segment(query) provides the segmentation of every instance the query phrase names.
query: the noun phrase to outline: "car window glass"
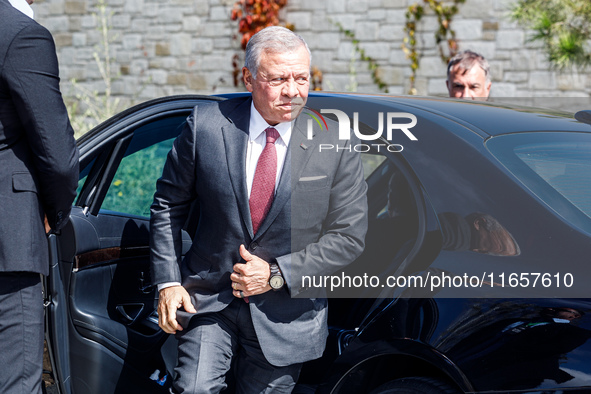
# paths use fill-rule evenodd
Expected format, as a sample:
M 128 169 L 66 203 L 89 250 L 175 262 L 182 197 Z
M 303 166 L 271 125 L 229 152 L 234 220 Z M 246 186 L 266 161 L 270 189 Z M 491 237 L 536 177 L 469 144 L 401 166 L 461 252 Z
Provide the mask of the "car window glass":
M 120 163 L 102 203 L 101 209 L 139 216 L 150 217 L 150 208 L 156 188 L 156 180 L 160 178 L 167 155 L 171 149 L 174 141 L 182 129 L 186 116 L 176 116 L 156 120 L 142 126 L 134 131 L 133 137 L 124 157 Z
M 161 175 L 166 157 L 172 146 L 174 138 L 158 143 L 124 157 L 121 162 L 106 195 L 102 205 L 102 209 L 114 211 L 141 216 L 149 216 L 150 212 L 150 208 L 156 188 L 156 181 Z
M 382 164 L 386 160 L 385 156 L 378 154 L 361 153 L 361 157 L 365 180 L 380 166 L 378 165 Z
M 539 198 L 552 208 L 556 212 L 572 224 L 586 231 L 591 233 L 591 154 L 591 135 L 586 133 L 548 132 L 546 133 L 525 133 L 495 137 L 487 141 L 486 147 L 524 184 Z

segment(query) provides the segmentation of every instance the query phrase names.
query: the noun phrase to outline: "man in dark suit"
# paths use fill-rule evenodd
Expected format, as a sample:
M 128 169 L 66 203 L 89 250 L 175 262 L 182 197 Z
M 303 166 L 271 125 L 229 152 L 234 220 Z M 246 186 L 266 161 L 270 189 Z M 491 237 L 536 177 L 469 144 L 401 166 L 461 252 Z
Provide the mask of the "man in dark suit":
M 354 260 L 362 252 L 367 225 L 366 187 L 359 155 L 349 150 L 351 141 L 338 141 L 338 126 L 328 121 L 328 130 L 317 131 L 311 140 L 307 138 L 307 117 L 302 116 L 309 89 L 310 53 L 303 39 L 285 28 L 271 26 L 252 37 L 247 47 L 243 79 L 252 96 L 196 107 L 169 155 L 155 194 L 151 222 L 153 282 L 159 286 L 159 320 L 163 331 L 178 334 L 179 353 L 174 390 L 185 393 L 215 393 L 225 389 L 225 375 L 233 365 L 238 393 L 289 393 L 293 389 L 303 362 L 320 357 L 325 347 L 327 303 L 326 298 L 295 298 L 309 293 L 302 286 L 302 275 L 328 275 Z M 199 203 L 199 221 L 190 251 L 181 259 L 182 228 L 194 201 Z M 319 152 L 320 144 L 338 144 L 345 149 Z
M 0 277 L 0 393 L 41 393 L 42 357 L 44 329 L 41 274 L 47 275 L 49 270 L 48 248 L 46 232 L 58 230 L 67 222 L 78 180 L 78 153 L 66 110 L 59 89 L 58 64 L 53 41 L 49 32 L 27 16 L 12 7 L 8 0 L 0 0 Z

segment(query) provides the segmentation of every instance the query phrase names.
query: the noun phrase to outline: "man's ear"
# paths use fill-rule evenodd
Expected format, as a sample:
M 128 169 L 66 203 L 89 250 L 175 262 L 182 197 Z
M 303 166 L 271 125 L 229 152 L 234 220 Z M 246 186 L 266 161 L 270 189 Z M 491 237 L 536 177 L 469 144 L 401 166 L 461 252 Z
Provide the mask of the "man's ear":
M 244 66 L 242 70 L 243 76 L 243 81 L 246 88 L 249 92 L 253 92 L 253 83 L 254 78 L 250 71 L 245 67 Z

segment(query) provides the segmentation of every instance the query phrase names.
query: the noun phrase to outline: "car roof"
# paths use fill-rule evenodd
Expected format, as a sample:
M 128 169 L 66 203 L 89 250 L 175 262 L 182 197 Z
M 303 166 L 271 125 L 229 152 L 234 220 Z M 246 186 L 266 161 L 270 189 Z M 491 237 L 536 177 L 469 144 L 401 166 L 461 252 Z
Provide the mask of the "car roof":
M 409 96 L 397 96 L 350 93 L 321 93 L 311 92 L 309 97 L 353 97 L 362 101 L 408 107 L 408 112 L 418 115 L 421 111 L 425 111 L 463 124 L 484 137 L 513 133 L 537 131 L 566 131 L 591 133 L 591 125 L 580 122 L 574 119 L 574 113 L 545 108 L 538 108 L 493 102 L 431 97 Z

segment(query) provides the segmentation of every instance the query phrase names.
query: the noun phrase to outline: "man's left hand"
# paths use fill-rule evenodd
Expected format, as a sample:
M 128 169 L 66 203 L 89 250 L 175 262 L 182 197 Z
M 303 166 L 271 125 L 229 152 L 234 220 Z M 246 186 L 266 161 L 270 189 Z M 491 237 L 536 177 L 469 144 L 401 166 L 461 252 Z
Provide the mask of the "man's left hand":
M 234 271 L 230 277 L 232 281 L 233 295 L 238 298 L 247 297 L 264 293 L 272 289 L 269 284 L 270 272 L 270 268 L 269 263 L 258 257 L 251 254 L 242 244 L 239 251 L 241 256 L 247 263 L 238 263 L 233 266 Z

